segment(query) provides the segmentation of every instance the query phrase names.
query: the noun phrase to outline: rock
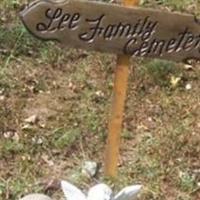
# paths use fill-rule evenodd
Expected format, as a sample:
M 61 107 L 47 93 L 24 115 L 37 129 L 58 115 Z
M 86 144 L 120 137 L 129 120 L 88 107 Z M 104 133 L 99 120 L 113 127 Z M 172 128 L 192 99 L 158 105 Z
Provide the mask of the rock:
M 24 122 L 31 124 L 35 124 L 38 120 L 38 116 L 37 115 L 33 115 L 24 120 Z
M 0 96 L 0 101 L 4 101 L 5 100 L 5 96 L 3 95 Z
M 20 139 L 18 133 L 14 130 L 10 130 L 3 133 L 4 138 L 8 139 L 12 139 L 16 141 L 20 141 L 18 140 Z
M 185 64 L 184 67 L 186 70 L 192 70 L 193 68 L 193 66 L 188 64 Z
M 90 177 L 94 177 L 96 175 L 98 166 L 96 162 L 90 161 L 86 161 L 83 163 L 82 170 L 82 174 Z
M 26 124 L 22 126 L 22 130 L 27 131 L 33 130 L 31 129 L 33 128 L 30 124 Z
M 20 199 L 21 200 L 53 200 L 51 198 L 45 195 L 41 194 L 32 194 L 28 195 Z
M 192 88 L 192 86 L 189 82 L 187 85 L 186 83 L 185 89 L 187 90 L 191 90 Z
M 13 137 L 15 133 L 12 131 L 8 131 L 3 133 L 4 138 L 9 139 Z
M 33 144 L 42 145 L 43 143 L 43 139 L 42 138 L 38 138 L 34 137 L 32 139 Z
M 105 96 L 103 92 L 101 91 L 96 91 L 95 94 L 99 97 L 104 97 Z

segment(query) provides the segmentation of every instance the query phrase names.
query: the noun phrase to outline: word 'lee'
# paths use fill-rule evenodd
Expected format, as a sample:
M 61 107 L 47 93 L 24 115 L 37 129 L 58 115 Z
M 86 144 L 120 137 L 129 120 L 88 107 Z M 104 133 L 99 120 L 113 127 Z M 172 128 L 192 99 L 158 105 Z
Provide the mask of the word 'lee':
M 143 10 L 133 10 L 132 14 L 129 9 L 117 6 L 87 2 L 70 2 L 61 7 L 54 3 L 50 6 L 47 4 L 46 9 L 43 8 L 35 24 L 30 27 L 28 27 L 28 21 L 26 21 L 26 15 L 29 16 L 29 11 L 22 15 L 22 19 L 24 23 L 32 33 L 38 37 L 44 39 L 55 39 L 70 46 L 75 46 L 79 48 L 85 48 L 89 50 L 95 50 L 127 54 L 137 56 L 144 56 L 155 57 L 174 60 L 177 61 L 189 58 L 199 59 L 200 55 L 200 39 L 199 24 L 194 16 L 177 14 L 165 13 L 153 11 L 145 12 L 146 15 L 142 15 Z M 127 11 L 129 15 L 122 18 L 112 16 L 108 8 L 117 10 L 122 9 L 123 12 Z M 183 18 L 187 24 L 181 25 L 177 19 L 176 24 L 167 24 L 164 18 L 166 14 L 166 18 Z M 34 6 L 30 15 L 34 16 L 33 10 L 37 11 L 38 6 Z M 86 4 L 88 5 L 88 9 L 86 9 Z M 172 19 L 169 23 L 173 23 Z M 91 9 L 95 8 L 94 11 Z M 97 7 L 99 7 L 98 12 Z

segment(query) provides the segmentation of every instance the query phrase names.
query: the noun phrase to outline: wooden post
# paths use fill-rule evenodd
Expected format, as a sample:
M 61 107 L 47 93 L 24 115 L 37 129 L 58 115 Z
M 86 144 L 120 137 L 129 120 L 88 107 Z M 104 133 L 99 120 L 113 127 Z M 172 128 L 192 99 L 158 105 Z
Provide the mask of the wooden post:
M 126 93 L 128 84 L 128 80 L 130 61 L 130 57 L 125 55 L 122 55 L 117 57 L 117 64 L 115 74 L 114 87 L 113 91 L 114 93 L 112 106 L 111 115 L 108 127 L 108 136 L 106 149 L 105 162 L 105 174 L 106 176 L 115 177 L 117 176 L 117 168 L 119 155 L 120 143 L 120 138 L 122 127 L 123 116 L 124 110 L 124 106 L 126 98 Z M 135 6 L 139 4 L 139 0 L 124 0 L 123 3 L 126 6 Z

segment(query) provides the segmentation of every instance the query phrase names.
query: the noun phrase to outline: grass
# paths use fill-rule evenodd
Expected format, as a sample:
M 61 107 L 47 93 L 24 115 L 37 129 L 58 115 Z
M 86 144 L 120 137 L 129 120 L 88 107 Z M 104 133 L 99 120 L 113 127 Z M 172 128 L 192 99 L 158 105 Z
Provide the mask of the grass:
M 72 181 L 83 188 L 87 188 L 98 181 L 104 181 L 108 183 L 117 191 L 128 184 L 140 183 L 145 186 L 140 200 L 198 200 L 200 195 L 198 183 L 200 182 L 198 171 L 200 165 L 199 156 L 200 152 L 199 123 L 199 88 L 200 78 L 199 64 L 195 63 L 192 70 L 185 70 L 184 65 L 159 60 L 139 59 L 130 69 L 129 87 L 127 97 L 126 108 L 123 127 L 119 175 L 114 181 L 103 176 L 102 166 L 96 180 L 83 177 L 81 173 L 81 165 L 84 160 L 93 160 L 103 165 L 103 157 L 107 133 L 108 118 L 112 97 L 113 79 L 116 56 L 65 48 L 61 48 L 58 44 L 50 42 L 42 42 L 32 37 L 24 28 L 16 17 L 19 10 L 19 6 L 28 1 L 1 1 L 0 6 L 1 19 L 0 38 L 0 169 L 0 200 L 14 200 L 30 192 L 46 192 L 57 200 L 63 194 L 58 190 L 44 190 L 52 179 L 64 179 Z M 167 1 L 143 1 L 143 6 L 161 9 L 166 7 L 173 10 L 199 13 L 199 1 Z M 39 117 L 38 123 L 28 124 L 28 128 L 23 128 L 26 124 L 25 119 L 35 114 Z M 192 86 L 191 90 L 186 90 L 186 86 L 189 82 Z
M 198 1 L 194 0 L 182 0 L 184 1 L 176 0 L 161 0 L 157 2 L 161 3 L 159 4 L 163 4 L 163 5 L 172 7 L 174 10 L 178 10 L 182 11 L 180 10 L 185 10 L 185 7 L 189 7 L 188 6 L 195 3 L 196 2 Z
M 56 148 L 61 150 L 61 151 L 65 148 L 70 148 L 70 146 L 72 146 L 81 135 L 80 130 L 76 129 L 68 131 L 62 128 L 60 128 L 56 130 L 55 131 L 53 134 L 52 147 L 54 144 Z
M 141 64 L 142 70 L 141 69 L 142 74 L 147 75 L 152 79 L 155 83 L 156 84 L 162 87 L 169 87 L 170 85 L 170 76 L 173 75 L 179 74 L 180 72 L 176 66 L 175 63 L 167 61 L 159 60 L 155 60 L 157 59 L 150 61 Z

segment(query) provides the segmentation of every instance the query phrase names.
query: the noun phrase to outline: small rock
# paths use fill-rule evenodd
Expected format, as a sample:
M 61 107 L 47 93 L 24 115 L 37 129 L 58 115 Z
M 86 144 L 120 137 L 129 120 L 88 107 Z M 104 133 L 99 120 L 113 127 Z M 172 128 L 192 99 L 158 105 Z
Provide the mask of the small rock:
M 22 130 L 27 131 L 32 130 L 32 126 L 30 124 L 26 124 L 22 126 Z
M 44 143 L 43 142 L 42 138 L 37 138 L 33 137 L 32 140 L 33 143 L 36 144 L 40 145 Z
M 90 177 L 94 177 L 95 176 L 97 172 L 98 164 L 96 162 L 90 161 L 86 161 L 83 163 L 82 170 L 82 174 Z
M 96 91 L 95 94 L 99 97 L 104 97 L 104 93 L 101 91 Z
M 76 122 L 74 122 L 73 125 L 74 127 L 78 127 L 79 124 Z
M 39 122 L 39 124 L 38 124 L 40 128 L 45 128 L 46 127 L 46 123 L 44 122 Z
M 195 169 L 194 168 L 193 173 L 200 174 L 200 169 Z
M 192 88 L 192 86 L 189 82 L 187 85 L 186 83 L 185 89 L 187 90 L 191 90 Z
M 12 139 L 16 141 L 20 141 L 18 140 L 20 139 L 18 133 L 14 130 L 8 130 L 10 131 L 3 132 L 3 134 L 4 138 L 8 139 Z
M 193 66 L 191 65 L 188 64 L 184 65 L 184 68 L 187 70 L 192 70 L 193 68 Z
M 24 120 L 25 122 L 31 124 L 35 124 L 38 120 L 38 116 L 37 115 L 33 115 Z
M 150 117 L 148 117 L 148 121 L 151 122 L 154 120 Z
M 4 138 L 8 139 L 13 137 L 14 136 L 14 132 L 12 131 L 8 131 L 3 133 L 4 137 Z
M 185 174 L 183 171 L 179 171 L 179 178 L 181 178 L 186 175 Z
M 77 87 L 74 83 L 70 81 L 68 85 L 68 88 L 73 91 L 76 91 Z
M 6 22 L 7 18 L 5 17 L 1 17 L 0 19 L 2 22 Z
M 0 101 L 1 101 L 5 100 L 5 96 L 3 95 L 0 96 Z
M 27 161 L 25 160 L 30 161 L 31 161 L 31 156 L 29 155 L 25 155 L 27 156 L 23 156 L 21 157 L 22 161 Z

